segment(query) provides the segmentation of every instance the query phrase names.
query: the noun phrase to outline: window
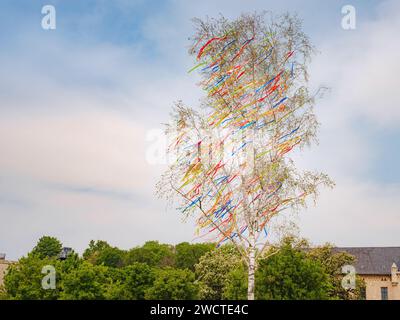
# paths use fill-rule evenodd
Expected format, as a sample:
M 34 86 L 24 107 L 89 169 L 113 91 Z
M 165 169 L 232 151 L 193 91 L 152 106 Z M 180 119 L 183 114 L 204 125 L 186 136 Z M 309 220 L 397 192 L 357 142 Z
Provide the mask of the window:
M 381 287 L 381 300 L 388 300 L 388 288 L 386 287 Z

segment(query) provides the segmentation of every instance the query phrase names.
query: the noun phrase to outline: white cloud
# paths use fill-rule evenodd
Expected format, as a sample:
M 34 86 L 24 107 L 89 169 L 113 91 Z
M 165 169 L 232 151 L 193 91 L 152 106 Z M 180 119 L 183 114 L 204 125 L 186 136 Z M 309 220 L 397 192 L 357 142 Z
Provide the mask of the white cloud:
M 179 213 L 167 211 L 164 204 L 154 196 L 154 185 L 163 168 L 156 166 L 150 166 L 145 160 L 145 127 L 111 112 L 83 112 L 64 115 L 29 116 L 29 117 L 9 115 L 0 119 L 0 146 L 2 153 L 0 160 L 0 212 L 2 212 L 2 222 L 0 226 L 0 251 L 7 249 L 13 258 L 27 252 L 37 238 L 44 234 L 55 235 L 78 250 L 82 250 L 91 239 L 104 239 L 126 248 L 151 239 L 157 239 L 167 242 L 185 241 L 194 237 L 190 224 L 181 225 Z
M 397 126 L 400 120 L 400 97 L 398 93 L 398 76 L 400 72 L 400 61 L 397 56 L 400 49 L 400 42 L 396 41 L 400 27 L 400 6 L 398 2 L 390 1 L 382 3 L 376 20 L 369 22 L 363 22 L 360 17 L 357 29 L 348 31 L 344 30 L 335 38 L 329 38 L 318 48 L 322 53 L 315 62 L 312 74 L 316 82 L 321 82 L 332 88 L 333 99 L 331 108 L 328 112 L 336 117 L 343 117 L 357 122 L 357 118 L 366 117 L 371 123 L 382 127 Z
M 331 92 L 317 106 L 317 113 L 322 124 L 320 132 L 320 145 L 300 158 L 301 166 L 307 168 L 311 167 L 329 173 L 337 184 L 334 190 L 323 190 L 319 204 L 300 217 L 303 234 L 316 242 L 332 242 L 342 246 L 385 245 L 399 245 L 400 209 L 398 202 L 400 195 L 399 184 L 391 185 L 379 181 L 379 177 L 372 177 L 369 171 L 373 163 L 380 159 L 374 147 L 375 141 L 370 141 L 370 134 L 377 130 L 398 129 L 400 118 L 400 99 L 398 93 L 398 75 L 400 71 L 400 63 L 398 56 L 400 45 L 396 40 L 400 24 L 400 7 L 397 2 L 389 1 L 381 5 L 377 19 L 371 22 L 359 21 L 358 28 L 352 31 L 344 31 L 334 38 L 328 38 L 319 47 L 322 54 L 317 57 L 311 72 L 314 82 L 330 86 Z M 386 170 L 399 170 L 384 163 Z M 390 147 L 386 141 L 382 141 L 383 146 Z M 361 127 L 361 123 L 369 125 Z
M 3 155 L 0 159 L 0 165 L 1 171 L 34 178 L 40 181 L 53 181 L 62 184 L 79 185 L 122 190 L 140 189 L 141 185 L 147 181 L 151 171 L 146 165 L 144 157 L 145 143 L 144 139 L 145 131 L 144 127 L 110 112 L 86 112 L 82 111 L 74 114 L 29 116 L 3 116 L 0 121 L 0 144 Z
M 173 101 L 183 97 L 188 102 L 196 100 L 185 70 L 177 74 L 161 61 L 154 63 L 142 59 L 140 47 L 97 44 L 92 46 L 72 43 L 56 37 L 50 41 L 28 35 L 19 38 L 16 47 L 2 53 L 0 83 L 3 89 L 0 95 L 0 217 L 0 252 L 7 252 L 10 258 L 16 258 L 26 253 L 40 236 L 47 234 L 56 236 L 67 244 L 81 251 L 91 239 L 104 239 L 125 248 L 154 239 L 167 242 L 187 241 L 193 238 L 193 228 L 190 224 L 182 224 L 180 214 L 174 210 L 167 211 L 165 203 L 154 196 L 155 184 L 162 171 L 162 167 L 149 165 L 145 159 L 147 144 L 145 137 L 148 130 L 159 128 L 162 121 L 168 121 L 167 116 Z
M 301 216 L 301 224 L 302 234 L 314 241 L 319 243 L 330 242 L 340 246 L 399 246 L 399 238 L 398 231 L 400 227 L 399 210 L 398 200 L 400 195 L 400 186 L 391 186 L 373 183 L 356 181 L 349 179 L 341 179 L 334 190 L 323 190 L 319 203 L 316 208 L 311 208 Z

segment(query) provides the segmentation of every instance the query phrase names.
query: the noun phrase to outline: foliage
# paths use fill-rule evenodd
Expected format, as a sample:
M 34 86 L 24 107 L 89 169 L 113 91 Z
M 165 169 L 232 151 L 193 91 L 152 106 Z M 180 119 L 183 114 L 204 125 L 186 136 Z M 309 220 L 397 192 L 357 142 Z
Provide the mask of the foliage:
M 55 265 L 56 261 L 52 258 L 44 257 L 46 258 L 40 258 L 38 254 L 29 253 L 27 257 L 23 257 L 16 263 L 10 266 L 4 279 L 4 287 L 7 293 L 6 295 L 8 299 L 15 300 L 53 300 L 59 298 L 59 290 L 44 290 L 42 287 L 42 278 L 46 275 L 41 273 L 44 266 L 51 265 Z
M 9 300 L 9 295 L 8 297 L 7 292 L 3 285 L 1 285 L 0 288 L 0 300 Z
M 354 289 L 347 290 L 342 287 L 341 283 L 343 276 L 341 269 L 345 265 L 353 265 L 355 262 L 355 257 L 345 252 L 334 252 L 332 244 L 328 244 L 308 250 L 308 256 L 313 259 L 320 262 L 324 268 L 326 273 L 329 275 L 332 286 L 331 290 L 329 294 L 332 299 L 348 300 L 350 299 L 357 300 L 362 299 L 362 293 L 365 288 L 365 284 L 359 276 L 356 276 L 356 288 Z
M 247 300 L 247 290 L 248 286 L 247 279 L 247 269 L 243 263 L 236 268 L 230 271 L 227 276 L 224 284 L 223 293 L 223 299 L 234 300 Z
M 199 263 L 195 266 L 196 274 L 199 282 L 200 290 L 199 295 L 200 299 L 218 300 L 223 298 L 223 293 L 225 284 L 229 271 L 237 268 L 241 263 L 241 258 L 235 247 L 231 245 L 224 245 L 215 250 L 209 252 L 200 258 Z
M 321 263 L 308 257 L 305 251 L 293 246 L 292 242 L 286 240 L 279 249 L 279 252 L 265 259 L 260 259 L 256 276 L 258 287 L 256 291 L 256 295 L 258 299 L 264 299 L 268 300 L 273 299 L 280 300 L 284 299 L 295 300 L 302 300 L 329 299 L 329 292 L 332 286 L 329 277 Z
M 135 262 L 145 263 L 153 267 L 174 267 L 175 259 L 173 246 L 165 244 L 161 244 L 157 241 L 148 241 L 141 247 L 137 247 L 132 249 L 127 253 L 125 265 L 129 265 Z
M 282 242 L 277 252 L 277 248 L 271 248 L 258 262 L 258 268 L 256 272 L 256 282 L 257 284 L 255 292 L 257 299 L 268 300 L 293 300 L 298 299 L 302 300 L 313 299 L 328 299 L 331 286 L 328 275 L 325 271 L 321 263 L 308 257 L 306 252 L 302 246 L 306 242 L 300 241 L 295 243 L 293 238 L 286 238 Z M 224 298 L 229 299 L 245 299 L 247 291 L 246 274 L 246 268 L 242 265 L 229 273 L 224 289 Z
M 257 286 L 256 293 L 257 298 L 262 299 L 339 299 L 343 300 L 354 299 L 360 299 L 362 290 L 365 288 L 365 284 L 358 276 L 356 282 L 356 289 L 348 291 L 343 288 L 341 284 L 342 275 L 341 270 L 343 265 L 354 263 L 354 257 L 344 252 L 334 252 L 332 245 L 328 244 L 320 247 L 312 248 L 306 240 L 286 237 L 278 247 L 271 248 L 271 252 L 278 252 L 270 257 L 260 260 L 256 277 Z M 242 265 L 230 272 L 227 278 L 224 289 L 224 298 L 229 299 L 245 299 L 247 288 L 245 267 Z M 269 256 L 267 252 L 264 256 Z M 300 278 L 304 280 L 299 281 Z
M 196 299 L 198 296 L 198 287 L 195 281 L 195 274 L 187 269 L 175 269 L 168 267 L 157 271 L 155 280 L 152 287 L 147 290 L 145 294 L 146 299 L 165 300 L 185 300 Z
M 57 257 L 60 253 L 62 248 L 62 244 L 61 243 L 57 238 L 48 236 L 44 236 L 39 239 L 39 240 L 36 245 L 31 252 L 32 254 L 36 255 L 41 258 L 45 258 L 46 257 L 50 258 Z
M 131 265 L 120 269 L 120 276 L 116 284 L 119 291 L 117 296 L 110 298 L 113 299 L 136 300 L 143 300 L 145 297 L 145 291 L 152 287 L 153 283 L 155 279 L 155 270 L 146 264 L 136 262 Z
M 88 247 L 83 253 L 83 258 L 86 260 L 91 260 L 92 258 L 93 257 L 97 255 L 105 249 L 110 247 L 110 246 L 106 241 L 100 240 L 97 241 L 91 240 Z
M 61 299 L 84 300 L 99 299 L 122 300 L 151 299 L 232 299 L 239 300 L 247 298 L 247 267 L 235 246 L 228 244 L 214 249 L 214 244 L 198 244 L 180 243 L 174 247 L 154 241 L 148 242 L 142 247 L 137 247 L 127 252 L 110 246 L 104 241 L 91 241 L 82 258 L 72 251 L 65 260 L 45 256 L 44 250 L 32 252 L 9 267 L 5 276 L 4 287 L 0 289 L 0 299 L 21 300 L 50 300 Z M 286 237 L 282 242 L 266 251 L 258 261 L 258 266 L 255 276 L 257 285 L 254 296 L 259 299 L 360 299 L 365 284 L 358 277 L 356 290 L 347 291 L 341 287 L 341 266 L 354 263 L 354 257 L 344 253 L 337 252 L 329 245 L 312 248 L 306 240 Z M 56 273 L 56 290 L 44 290 L 41 285 L 43 277 L 42 268 L 49 265 L 54 266 Z M 109 259 L 108 252 L 118 252 L 123 255 L 125 266 L 121 266 L 120 259 Z M 128 252 L 132 261 L 127 260 Z M 138 262 L 133 260 L 141 260 L 147 262 Z
M 110 279 L 107 274 L 108 268 L 104 266 L 95 266 L 85 260 L 69 273 L 65 274 L 62 284 L 62 288 L 61 299 L 66 300 L 94 300 L 105 299 Z
M 175 246 L 176 258 L 175 265 L 177 268 L 186 269 L 193 271 L 195 270 L 195 266 L 199 261 L 200 258 L 205 254 L 215 249 L 215 244 L 209 243 L 204 243 L 190 244 L 186 241 Z
M 90 262 L 95 265 L 102 265 L 110 267 L 122 267 L 124 263 L 125 256 L 125 252 L 115 247 L 111 247 L 107 242 L 99 240 L 95 242 L 92 240 L 89 244 L 89 248 L 86 249 L 83 255 L 84 259 Z

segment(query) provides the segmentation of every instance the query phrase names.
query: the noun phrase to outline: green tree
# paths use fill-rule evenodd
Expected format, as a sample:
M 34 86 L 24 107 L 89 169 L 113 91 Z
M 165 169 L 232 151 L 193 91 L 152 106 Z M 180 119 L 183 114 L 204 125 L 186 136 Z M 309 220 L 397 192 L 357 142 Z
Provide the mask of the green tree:
M 113 284 L 110 288 L 108 294 L 108 299 L 123 300 L 143 300 L 145 297 L 145 291 L 149 289 L 153 284 L 155 277 L 155 271 L 151 267 L 146 264 L 136 262 L 131 265 L 118 269 L 111 269 L 112 274 L 111 277 L 113 280 Z
M 264 259 L 260 259 L 256 276 L 258 287 L 256 291 L 257 299 L 298 300 L 328 299 L 330 291 L 332 287 L 329 276 L 320 262 L 310 258 L 302 248 L 293 244 L 293 239 L 286 239 L 276 254 Z
M 129 265 L 135 262 L 145 263 L 153 267 L 173 267 L 175 263 L 175 257 L 174 250 L 173 246 L 165 244 L 161 244 L 157 241 L 148 241 L 141 247 L 137 247 L 130 250 L 127 254 L 125 265 Z
M 199 295 L 201 299 L 210 299 L 215 300 L 222 299 L 223 297 L 224 288 L 229 272 L 237 268 L 241 265 L 241 258 L 235 247 L 232 245 L 224 245 L 215 250 L 209 252 L 202 256 L 199 262 L 195 267 L 197 278 L 199 282 L 200 290 Z
M 195 266 L 199 261 L 202 256 L 206 253 L 211 251 L 215 248 L 215 244 L 211 243 L 203 243 L 191 244 L 187 242 L 183 242 L 175 246 L 176 256 L 176 268 L 187 269 L 193 271 L 195 270 Z
M 96 241 L 91 240 L 88 247 L 83 254 L 84 259 L 90 262 L 95 265 L 102 265 L 110 267 L 121 267 L 123 266 L 126 253 L 122 250 L 115 247 L 110 246 L 106 241 Z
M 49 257 L 49 258 L 53 257 L 57 257 L 60 253 L 62 248 L 62 244 L 61 243 L 57 238 L 48 236 L 44 236 L 39 239 L 39 240 L 36 245 L 31 252 L 32 254 L 36 255 L 41 258 Z
M 105 249 L 110 247 L 110 246 L 106 241 L 100 240 L 97 241 L 91 240 L 88 247 L 83 253 L 83 257 L 85 260 L 89 260 L 96 256 L 97 254 Z
M 196 299 L 198 296 L 198 288 L 195 282 L 195 277 L 194 273 L 187 269 L 174 269 L 169 267 L 163 268 L 165 269 L 160 269 L 156 272 L 156 276 L 152 287 L 146 290 L 145 297 L 146 299 L 165 300 L 185 300 Z
M 0 286 L 0 300 L 9 300 L 9 298 L 6 291 L 4 287 L 4 285 Z
M 58 298 L 60 293 L 60 288 L 56 272 L 56 289 L 43 289 L 42 284 L 42 279 L 47 275 L 42 273 L 43 267 L 50 265 L 52 266 L 56 266 L 57 262 L 54 258 L 45 257 L 40 259 L 39 255 L 30 253 L 27 257 L 23 257 L 16 263 L 10 266 L 8 269 L 4 279 L 4 288 L 7 293 L 3 293 L 7 299 L 16 300 L 54 300 Z
M 60 296 L 63 289 L 63 281 L 65 277 L 73 271 L 79 268 L 83 261 L 79 256 L 78 254 L 73 251 L 69 253 L 67 258 L 64 260 L 58 260 L 55 262 L 55 266 L 57 274 L 56 273 L 57 279 L 57 285 L 58 289 L 60 292 Z
M 325 272 L 329 275 L 332 286 L 329 294 L 332 299 L 348 300 L 353 299 L 355 300 L 362 299 L 362 293 L 365 288 L 365 282 L 358 276 L 356 276 L 356 288 L 354 289 L 346 290 L 341 283 L 343 277 L 342 268 L 345 265 L 353 265 L 355 262 L 355 257 L 345 252 L 335 252 L 333 249 L 334 246 L 330 244 L 325 244 L 325 245 L 310 249 L 307 253 L 309 257 L 321 263 L 324 268 Z
M 107 296 L 107 292 L 109 289 L 110 284 L 112 284 L 112 279 L 109 274 L 107 267 L 94 265 L 84 260 L 77 268 L 73 269 L 63 277 L 61 299 L 68 300 L 94 300 L 105 299 Z
M 227 276 L 226 279 L 223 290 L 223 298 L 230 300 L 247 300 L 247 280 L 246 276 L 247 270 L 245 265 L 241 264 L 236 268 L 230 271 Z
M 135 263 L 131 265 L 124 268 L 124 279 L 123 286 L 126 293 L 126 299 L 145 299 L 145 291 L 151 287 L 154 281 L 155 277 L 154 271 L 151 267 L 146 264 L 140 263 Z
M 333 282 L 328 270 L 332 260 L 327 255 L 325 261 L 310 256 L 310 252 L 309 243 L 303 239 L 296 239 L 292 237 L 288 237 L 283 239 L 279 246 L 273 247 L 258 262 L 258 269 L 256 273 L 256 299 L 282 300 L 332 299 Z M 247 290 L 246 275 L 246 269 L 243 264 L 229 273 L 224 288 L 224 298 L 229 299 L 245 299 Z

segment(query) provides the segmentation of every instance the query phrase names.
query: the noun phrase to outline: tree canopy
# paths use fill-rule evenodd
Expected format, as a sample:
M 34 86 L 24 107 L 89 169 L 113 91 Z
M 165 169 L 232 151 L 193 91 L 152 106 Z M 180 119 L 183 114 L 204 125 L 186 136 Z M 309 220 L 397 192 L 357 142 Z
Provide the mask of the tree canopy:
M 61 253 L 62 245 L 60 241 L 57 238 L 48 236 L 42 236 L 38 241 L 36 245 L 31 252 L 32 254 L 36 255 L 41 258 L 45 258 L 46 257 L 51 258 L 56 257 Z
M 155 279 L 153 285 L 146 291 L 145 295 L 146 299 L 169 300 L 183 300 L 187 299 L 192 300 L 198 298 L 198 287 L 195 281 L 195 277 L 194 273 L 187 269 L 174 269 L 169 267 L 157 271 Z
M 175 246 L 176 262 L 176 267 L 183 269 L 188 269 L 192 271 L 195 271 L 195 266 L 199 261 L 202 256 L 216 248 L 215 247 L 215 244 L 209 243 L 204 243 L 190 244 L 186 241 Z
M 246 267 L 240 254 L 235 246 L 226 244 L 217 248 L 211 243 L 200 243 L 192 244 L 185 242 L 174 246 L 153 241 L 129 250 L 124 250 L 113 247 L 104 241 L 91 241 L 81 257 L 75 252 L 70 253 L 67 258 L 62 260 L 43 244 L 48 243 L 51 249 L 57 241 L 42 241 L 43 237 L 40 241 L 40 251 L 34 250 L 9 267 L 4 280 L 4 287 L 0 289 L 0 299 L 43 300 L 69 299 L 74 300 L 108 299 L 117 300 L 155 299 L 247 299 Z M 341 288 L 341 266 L 352 263 L 354 257 L 341 253 L 334 253 L 331 245 L 312 247 L 303 239 L 287 238 L 260 257 L 256 274 L 257 288 L 254 295 L 258 299 L 358 299 L 363 286 L 362 282 L 357 281 L 357 289 L 352 291 Z M 47 266 L 55 267 L 55 289 L 44 289 L 41 283 L 46 274 L 41 271 Z

